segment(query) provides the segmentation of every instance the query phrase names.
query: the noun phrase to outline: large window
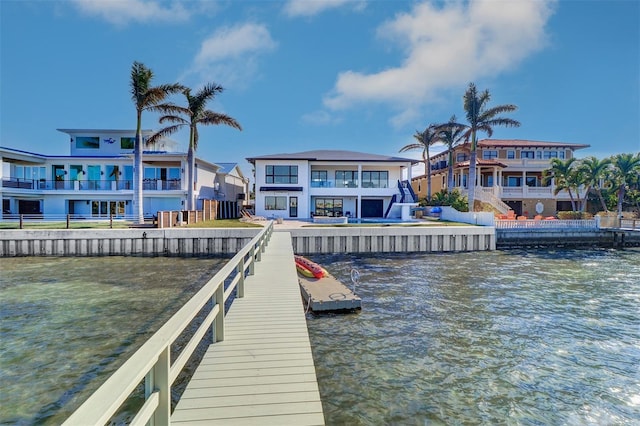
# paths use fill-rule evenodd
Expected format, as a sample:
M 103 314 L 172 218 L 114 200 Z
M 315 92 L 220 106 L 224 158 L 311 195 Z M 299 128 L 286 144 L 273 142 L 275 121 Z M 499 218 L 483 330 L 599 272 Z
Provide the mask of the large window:
M 483 159 L 494 159 L 498 157 L 498 153 L 497 150 L 483 150 Z
M 358 186 L 358 182 L 357 171 L 341 171 L 339 170 L 335 172 L 336 180 L 336 187 L 342 187 L 355 188 Z
M 544 151 L 543 154 L 543 158 L 546 159 L 557 158 L 558 156 L 558 155 L 557 151 Z
M 315 198 L 315 210 L 314 215 L 319 216 L 323 216 L 338 217 L 343 215 L 343 200 L 340 198 Z
M 466 161 L 469 159 L 467 154 L 465 153 L 457 153 L 456 156 L 456 162 L 461 162 Z
M 298 166 L 280 165 L 266 165 L 266 171 L 265 182 L 268 184 L 298 184 Z
M 388 171 L 362 171 L 362 188 L 388 188 Z
M 521 158 L 532 159 L 534 159 L 534 155 L 535 155 L 534 151 L 521 151 Z
M 328 177 L 328 172 L 325 170 L 313 170 L 315 171 L 311 171 L 311 186 L 314 187 L 325 187 L 329 186 Z
M 287 210 L 287 196 L 265 196 L 265 210 Z

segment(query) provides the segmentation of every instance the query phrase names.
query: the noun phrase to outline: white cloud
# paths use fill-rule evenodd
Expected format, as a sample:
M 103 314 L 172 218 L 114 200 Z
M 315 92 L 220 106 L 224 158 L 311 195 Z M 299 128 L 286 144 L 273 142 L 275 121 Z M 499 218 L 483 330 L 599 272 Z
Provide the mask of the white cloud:
M 391 41 L 404 51 L 405 57 L 402 63 L 376 73 L 367 74 L 351 70 L 339 73 L 333 90 L 324 98 L 324 105 L 331 110 L 345 109 L 361 103 L 378 102 L 392 105 L 398 112 L 390 121 L 397 126 L 405 124 L 415 116 L 419 107 L 429 102 L 442 90 L 461 85 L 482 77 L 495 75 L 513 68 L 529 55 L 543 47 L 546 41 L 545 25 L 552 12 L 553 0 L 515 0 L 507 1 L 485 0 L 472 0 L 468 2 L 423 2 L 417 5 L 408 13 L 399 14 L 378 28 L 378 37 Z
M 313 16 L 328 10 L 342 7 L 346 5 L 352 5 L 356 10 L 360 10 L 365 7 L 365 2 L 361 0 L 288 0 L 285 4 L 283 9 L 285 14 L 290 17 L 309 16 Z
M 173 2 L 167 6 L 167 3 L 162 4 L 158 1 L 140 0 L 72 0 L 72 3 L 83 13 L 92 16 L 96 16 L 116 25 L 126 25 L 132 22 L 139 22 L 143 23 L 154 22 L 180 22 L 188 20 L 190 16 L 189 11 L 179 2 Z
M 341 120 L 337 118 L 328 112 L 324 110 L 320 110 L 309 113 L 302 115 L 302 121 L 309 124 L 322 125 L 328 124 L 339 123 Z
M 249 79 L 256 74 L 258 57 L 277 48 L 277 43 L 273 40 L 267 27 L 261 24 L 247 23 L 227 27 L 222 27 L 203 41 L 190 69 L 180 80 L 186 76 L 196 74 L 203 81 L 209 81 L 214 80 L 221 83 L 226 87 L 243 85 Z

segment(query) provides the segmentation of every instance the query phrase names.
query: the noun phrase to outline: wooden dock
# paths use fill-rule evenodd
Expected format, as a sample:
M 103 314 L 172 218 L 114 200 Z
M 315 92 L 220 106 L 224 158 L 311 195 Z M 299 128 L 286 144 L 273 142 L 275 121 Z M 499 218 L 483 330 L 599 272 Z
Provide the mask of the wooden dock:
M 211 345 L 190 381 L 171 418 L 171 423 L 179 425 L 226 425 L 324 425 L 324 419 L 298 280 L 294 262 L 290 232 L 275 232 L 255 269 L 255 274 L 246 278 L 244 298 L 235 300 L 225 318 L 225 336 L 223 341 Z

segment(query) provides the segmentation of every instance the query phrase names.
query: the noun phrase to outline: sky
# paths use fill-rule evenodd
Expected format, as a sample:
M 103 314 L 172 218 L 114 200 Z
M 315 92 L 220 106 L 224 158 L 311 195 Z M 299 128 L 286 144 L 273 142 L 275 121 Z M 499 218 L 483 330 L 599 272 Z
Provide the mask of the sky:
M 640 152 L 640 2 L 636 0 L 482 0 L 478 1 L 328 0 L 251 1 L 67 0 L 1 0 L 0 9 L 0 146 L 53 155 L 69 154 L 68 136 L 55 129 L 135 129 L 136 115 L 130 92 L 130 72 L 133 61 L 141 62 L 154 71 L 153 85 L 178 82 L 195 90 L 210 82 L 225 88 L 207 105 L 211 110 L 231 116 L 242 125 L 242 132 L 226 126 L 201 126 L 197 156 L 211 162 L 237 162 L 248 177 L 252 171 L 246 157 L 320 149 L 338 149 L 419 159 L 421 151 L 399 153 L 400 148 L 415 141 L 413 135 L 431 124 L 446 122 L 454 114 L 464 123 L 462 97 L 470 82 L 491 94 L 490 106 L 515 103 L 519 109 L 508 116 L 521 122 L 520 128 L 494 128 L 493 139 L 518 139 L 589 144 L 590 148 L 577 151 L 577 157 L 595 156 L 602 158 L 621 152 Z M 147 113 L 142 117 L 144 129 L 159 130 L 158 115 Z M 171 136 L 185 152 L 188 146 L 188 131 Z M 184 105 L 184 96 L 173 96 L 171 101 Z M 436 144 L 431 152 L 445 150 Z

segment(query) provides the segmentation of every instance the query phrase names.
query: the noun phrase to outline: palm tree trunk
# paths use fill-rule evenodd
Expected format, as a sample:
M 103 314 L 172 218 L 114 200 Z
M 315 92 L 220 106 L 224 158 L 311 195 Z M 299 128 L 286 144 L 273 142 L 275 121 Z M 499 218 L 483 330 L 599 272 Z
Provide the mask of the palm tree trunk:
M 190 141 L 187 158 L 189 174 L 188 179 L 188 189 L 187 210 L 195 210 L 194 201 L 195 172 L 195 164 L 194 141 L 194 133 L 192 128 L 190 134 Z
M 599 200 L 600 200 L 603 211 L 608 212 L 608 209 L 602 194 L 602 192 L 599 187 L 596 190 Z
M 474 145 L 472 149 L 470 156 L 469 170 L 468 191 L 468 208 L 470 212 L 474 211 L 475 192 L 476 170 L 476 166 L 477 152 Z
M 570 198 L 572 207 L 572 211 L 576 211 L 576 205 L 575 200 L 572 193 L 571 188 L 567 188 L 568 193 Z
M 134 195 L 132 204 L 134 219 L 137 224 L 141 224 L 144 223 L 143 207 L 143 201 L 142 180 L 143 176 L 142 165 L 142 147 L 141 116 L 141 111 L 138 111 L 137 116 L 137 122 L 136 137 L 134 149 L 133 183 L 133 191 Z
M 423 157 L 424 162 L 425 166 L 425 174 L 427 181 L 427 201 L 430 201 L 432 197 L 432 186 L 430 170 L 431 169 L 430 164 L 428 152 L 428 150 Z
M 448 166 L 448 171 L 447 188 L 447 192 L 451 192 L 452 189 L 454 184 L 453 179 L 453 166 L 452 162 L 453 158 L 453 153 L 451 152 L 452 148 L 450 147 Z
M 622 213 L 623 202 L 625 194 L 625 183 L 622 183 L 619 188 L 618 193 L 617 214 L 618 217 L 621 217 Z

